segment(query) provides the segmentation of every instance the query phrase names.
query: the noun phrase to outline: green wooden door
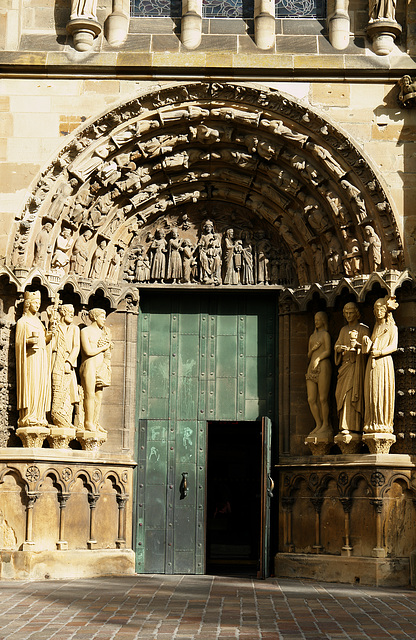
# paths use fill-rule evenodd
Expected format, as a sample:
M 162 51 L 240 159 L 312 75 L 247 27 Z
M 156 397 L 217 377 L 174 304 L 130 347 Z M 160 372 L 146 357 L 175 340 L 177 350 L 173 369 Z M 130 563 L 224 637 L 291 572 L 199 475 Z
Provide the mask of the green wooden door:
M 173 295 L 150 292 L 142 297 L 139 317 L 137 410 L 138 418 L 138 465 L 136 498 L 137 508 L 136 545 L 137 573 L 205 573 L 205 515 L 206 437 L 208 420 L 241 421 L 260 420 L 263 415 L 275 420 L 276 401 L 277 360 L 276 356 L 277 330 L 276 298 L 274 294 L 257 295 L 194 293 Z

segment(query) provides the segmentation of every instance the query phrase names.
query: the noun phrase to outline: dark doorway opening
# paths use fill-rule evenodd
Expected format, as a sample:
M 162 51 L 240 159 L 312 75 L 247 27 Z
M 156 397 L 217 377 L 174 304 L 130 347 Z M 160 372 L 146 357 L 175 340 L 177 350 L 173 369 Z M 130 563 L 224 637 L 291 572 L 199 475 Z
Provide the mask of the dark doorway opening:
M 210 574 L 236 574 L 255 575 L 258 569 L 260 552 L 261 518 L 262 422 L 208 422 L 207 505 L 206 528 L 206 571 Z

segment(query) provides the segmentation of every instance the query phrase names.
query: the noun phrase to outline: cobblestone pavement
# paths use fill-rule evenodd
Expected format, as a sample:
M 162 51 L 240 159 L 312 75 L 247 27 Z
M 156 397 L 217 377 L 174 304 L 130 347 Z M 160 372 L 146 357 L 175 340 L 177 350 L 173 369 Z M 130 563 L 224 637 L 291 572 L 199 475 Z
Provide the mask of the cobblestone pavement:
M 266 581 L 232 577 L 143 575 L 123 578 L 102 578 L 88 580 L 0 583 L 0 640 L 131 640 L 135 639 L 158 640 L 224 640 L 349 639 L 353 640 L 416 639 L 416 592 L 410 589 L 359 587 L 314 582 L 270 579 Z

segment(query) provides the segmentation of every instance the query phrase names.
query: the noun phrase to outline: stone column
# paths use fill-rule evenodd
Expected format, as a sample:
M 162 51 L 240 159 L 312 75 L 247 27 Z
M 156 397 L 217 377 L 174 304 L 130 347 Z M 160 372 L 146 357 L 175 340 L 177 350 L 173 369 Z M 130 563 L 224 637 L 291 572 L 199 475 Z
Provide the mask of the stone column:
M 284 530 L 285 545 L 287 552 L 294 552 L 294 547 L 292 539 L 292 512 L 295 498 L 291 496 L 287 496 L 282 498 L 282 502 L 284 522 L 283 528 Z
M 116 547 L 119 549 L 126 548 L 125 522 L 125 506 L 128 499 L 128 495 L 117 494 L 116 498 L 118 506 L 118 537 L 116 541 Z
M 97 543 L 95 539 L 95 509 L 99 496 L 99 494 L 92 493 L 88 493 L 88 500 L 90 507 L 90 511 L 89 534 L 89 540 L 87 541 L 87 545 L 88 549 L 94 549 Z
M 201 44 L 202 30 L 202 0 L 182 0 L 181 40 L 186 48 L 191 50 L 196 48 Z
M 348 497 L 344 497 L 340 499 L 344 512 L 344 529 L 345 533 L 344 540 L 344 544 L 341 550 L 341 555 L 346 556 L 351 556 L 352 548 L 350 545 L 350 514 L 352 506 L 352 499 Z
M 376 547 L 373 548 L 373 556 L 382 558 L 386 557 L 386 551 L 382 544 L 382 522 L 383 500 L 380 498 L 377 498 L 370 500 L 370 502 L 374 508 L 376 513 Z
M 275 5 L 274 0 L 255 0 L 254 11 L 254 19 L 255 41 L 257 46 L 261 49 L 266 50 L 275 46 Z
M 60 511 L 59 518 L 59 539 L 56 544 L 58 550 L 68 550 L 68 543 L 64 540 L 65 522 L 65 510 L 67 502 L 70 496 L 70 493 L 59 493 L 58 498 Z
M 323 501 L 323 497 L 321 496 L 311 497 L 311 501 L 315 510 L 315 544 L 313 547 L 318 555 L 322 551 L 322 547 L 320 539 L 320 520 L 321 512 Z
M 39 496 L 39 493 L 31 491 L 27 491 L 26 519 L 26 532 L 25 541 L 22 547 L 24 551 L 32 551 L 35 544 L 33 540 L 33 511 L 34 505 L 36 501 Z

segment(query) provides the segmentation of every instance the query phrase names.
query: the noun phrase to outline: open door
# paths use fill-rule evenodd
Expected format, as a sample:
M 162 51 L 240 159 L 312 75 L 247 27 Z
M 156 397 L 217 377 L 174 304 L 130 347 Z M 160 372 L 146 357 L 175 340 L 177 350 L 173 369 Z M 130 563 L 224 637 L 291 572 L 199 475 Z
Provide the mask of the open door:
M 261 507 L 260 530 L 260 558 L 259 569 L 257 574 L 257 578 L 264 579 L 270 576 L 270 504 L 273 493 L 274 484 L 271 475 L 271 444 L 272 424 L 270 418 L 262 417 L 262 460 L 261 483 Z

